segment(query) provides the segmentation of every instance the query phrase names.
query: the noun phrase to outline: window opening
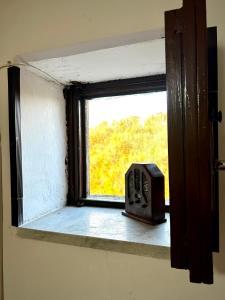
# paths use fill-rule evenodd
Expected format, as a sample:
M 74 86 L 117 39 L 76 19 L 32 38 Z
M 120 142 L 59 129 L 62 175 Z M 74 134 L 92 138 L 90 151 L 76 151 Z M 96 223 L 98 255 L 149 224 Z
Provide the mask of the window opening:
M 125 174 L 131 164 L 137 162 L 144 163 L 156 163 L 165 176 L 165 199 L 169 199 L 168 170 L 167 120 L 167 98 L 166 91 L 139 94 L 96 98 L 91 100 L 87 100 L 87 110 L 88 114 L 87 121 L 87 161 L 87 185 L 88 197 L 95 198 L 110 198 L 114 200 L 124 200 L 125 192 Z

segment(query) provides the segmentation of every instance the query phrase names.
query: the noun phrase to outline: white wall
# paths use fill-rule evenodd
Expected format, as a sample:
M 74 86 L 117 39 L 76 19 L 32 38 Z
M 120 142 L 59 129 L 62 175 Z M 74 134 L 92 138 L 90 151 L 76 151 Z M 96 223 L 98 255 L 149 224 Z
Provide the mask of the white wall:
M 145 300 L 149 299 L 198 300 L 223 300 L 225 293 L 225 196 L 224 194 L 225 180 L 224 173 L 220 178 L 220 190 L 221 202 L 220 206 L 221 252 L 215 256 L 215 284 L 211 286 L 190 284 L 188 280 L 188 273 L 185 271 L 171 270 L 169 261 L 83 248 L 23 239 L 16 235 L 16 230 L 10 227 L 10 194 L 8 124 L 7 89 L 6 71 L 0 73 L 0 120 L 2 137 L 3 175 L 4 237 L 4 274 L 5 300 L 51 300 L 75 300 Z M 75 43 L 113 37 L 134 32 L 161 28 L 163 24 L 163 14 L 165 10 L 181 7 L 181 0 L 89 0 L 41 0 L 37 1 L 19 0 L 1 0 L 0 19 L 0 34 L 1 38 L 0 53 L 0 64 L 18 54 L 69 46 Z M 207 0 L 209 25 L 218 25 L 219 61 L 220 105 L 224 113 L 225 87 L 223 83 L 225 76 L 225 38 L 224 34 L 225 22 L 224 14 L 225 4 L 224 0 Z M 220 127 L 220 157 L 225 158 L 225 128 L 223 123 Z
M 67 187 L 65 166 L 66 150 L 67 143 L 66 138 L 65 101 L 63 95 L 62 87 L 47 81 L 39 77 L 31 72 L 21 68 L 21 127 L 22 149 L 23 185 L 23 201 L 24 223 L 60 208 L 64 206 L 66 202 Z

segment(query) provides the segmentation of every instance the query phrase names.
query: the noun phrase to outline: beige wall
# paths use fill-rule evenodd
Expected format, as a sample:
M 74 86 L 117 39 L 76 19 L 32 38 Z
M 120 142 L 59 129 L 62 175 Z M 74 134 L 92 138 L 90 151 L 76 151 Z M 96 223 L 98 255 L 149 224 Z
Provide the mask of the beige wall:
M 225 196 L 223 190 L 225 186 L 225 176 L 221 175 L 220 185 L 221 205 L 220 209 L 221 215 L 221 253 L 215 256 L 215 284 L 211 286 L 190 284 L 188 280 L 188 273 L 184 271 L 171 270 L 169 261 L 83 248 L 23 239 L 16 236 L 16 230 L 10 227 L 9 145 L 8 141 L 7 90 L 6 71 L 0 71 L 0 120 L 2 140 L 4 231 L 4 266 L 5 300 L 60 300 L 65 299 L 90 300 L 127 300 L 168 299 L 179 300 L 194 299 L 198 300 L 225 299 Z M 163 11 L 181 6 L 180 0 L 80 0 L 38 0 L 0 0 L 0 65 L 18 54 L 69 46 L 84 41 L 93 41 L 104 38 L 116 37 L 124 34 L 161 28 L 163 27 Z M 225 61 L 225 20 L 224 16 L 225 4 L 224 0 L 208 0 L 208 15 L 209 25 L 217 25 L 219 30 L 219 53 L 220 99 L 225 99 L 224 75 Z M 220 157 L 225 159 L 225 129 L 223 123 L 220 127 Z M 225 106 L 221 101 L 221 106 L 225 114 Z

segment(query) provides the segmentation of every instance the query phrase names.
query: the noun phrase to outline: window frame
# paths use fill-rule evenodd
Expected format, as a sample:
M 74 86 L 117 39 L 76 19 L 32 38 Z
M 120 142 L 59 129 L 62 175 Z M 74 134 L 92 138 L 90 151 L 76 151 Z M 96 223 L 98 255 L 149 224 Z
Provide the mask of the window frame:
M 125 79 L 113 80 L 103 82 L 89 83 L 73 82 L 64 89 L 64 95 L 66 102 L 67 141 L 68 151 L 67 163 L 68 179 L 68 186 L 67 205 L 72 206 L 94 206 L 120 208 L 125 208 L 125 202 L 117 200 L 113 202 L 113 197 L 101 197 L 101 200 L 96 197 L 89 197 L 87 189 L 87 143 L 86 139 L 87 125 L 86 119 L 87 111 L 86 103 L 92 99 L 107 97 L 129 95 L 144 93 L 166 91 L 166 74 L 158 74 L 156 75 L 146 76 L 142 77 Z M 169 211 L 169 205 L 165 204 L 165 211 Z

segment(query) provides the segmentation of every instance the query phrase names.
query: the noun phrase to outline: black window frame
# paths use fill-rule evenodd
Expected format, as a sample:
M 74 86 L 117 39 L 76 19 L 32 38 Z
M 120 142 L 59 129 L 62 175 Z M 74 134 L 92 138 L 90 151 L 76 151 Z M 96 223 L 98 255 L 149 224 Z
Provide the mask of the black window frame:
M 125 202 L 118 200 L 113 201 L 113 198 L 103 197 L 89 197 L 87 189 L 87 144 L 86 140 L 87 124 L 86 120 L 87 112 L 86 102 L 97 98 L 106 97 L 131 95 L 144 93 L 159 92 L 166 91 L 166 74 L 159 74 L 155 75 L 134 78 L 106 81 L 102 82 L 90 83 L 72 82 L 72 84 L 64 88 L 64 95 L 66 102 L 67 143 L 68 149 L 67 165 L 68 177 L 68 185 L 67 206 L 97 206 L 104 207 L 125 208 Z M 165 210 L 169 212 L 169 205 L 165 204 Z

